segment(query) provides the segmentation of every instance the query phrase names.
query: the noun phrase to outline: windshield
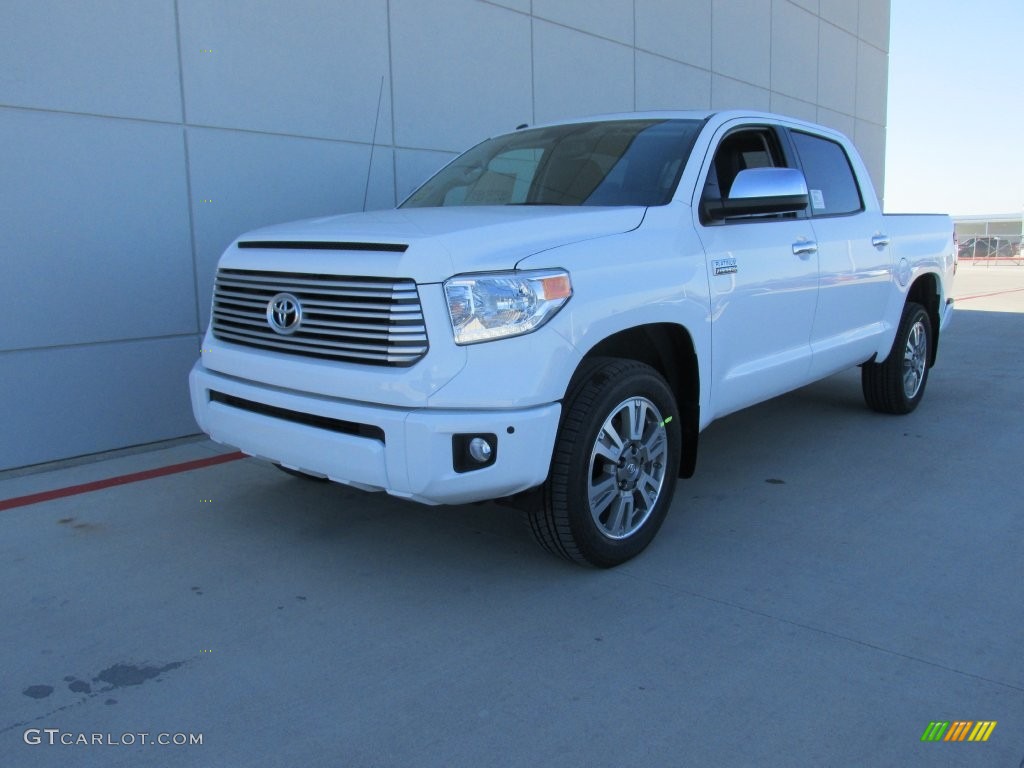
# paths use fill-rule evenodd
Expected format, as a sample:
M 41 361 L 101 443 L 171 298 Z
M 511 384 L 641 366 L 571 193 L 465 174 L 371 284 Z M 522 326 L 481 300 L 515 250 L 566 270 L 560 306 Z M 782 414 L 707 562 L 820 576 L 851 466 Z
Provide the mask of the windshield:
M 564 125 L 520 131 L 483 142 L 455 159 L 417 190 L 400 207 L 404 208 L 484 205 L 642 206 L 663 205 L 670 199 L 702 123 L 696 120 L 662 119 L 637 119 Z

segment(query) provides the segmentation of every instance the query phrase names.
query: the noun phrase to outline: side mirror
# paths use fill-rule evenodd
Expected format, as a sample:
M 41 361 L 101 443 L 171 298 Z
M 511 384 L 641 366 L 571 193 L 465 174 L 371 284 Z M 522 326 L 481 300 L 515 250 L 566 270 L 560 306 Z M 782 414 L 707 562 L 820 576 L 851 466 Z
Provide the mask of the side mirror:
M 737 175 L 727 197 L 720 201 L 710 200 L 706 202 L 706 210 L 711 219 L 720 220 L 735 216 L 793 213 L 805 210 L 808 205 L 808 191 L 805 178 L 800 170 L 788 168 L 753 168 L 740 171 Z

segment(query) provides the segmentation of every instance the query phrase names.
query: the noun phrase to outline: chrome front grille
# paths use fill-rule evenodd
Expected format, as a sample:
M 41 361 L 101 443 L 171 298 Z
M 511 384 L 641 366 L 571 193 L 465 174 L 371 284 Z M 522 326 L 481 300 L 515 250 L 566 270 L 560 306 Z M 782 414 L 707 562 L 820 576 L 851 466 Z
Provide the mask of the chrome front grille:
M 214 337 L 225 341 L 284 353 L 358 363 L 393 366 L 410 366 L 427 353 L 428 341 L 416 284 L 413 280 L 232 269 L 219 269 L 216 279 L 212 323 Z M 268 319 L 268 304 L 280 293 L 292 294 L 301 303 L 301 319 L 296 328 L 286 335 L 275 331 Z

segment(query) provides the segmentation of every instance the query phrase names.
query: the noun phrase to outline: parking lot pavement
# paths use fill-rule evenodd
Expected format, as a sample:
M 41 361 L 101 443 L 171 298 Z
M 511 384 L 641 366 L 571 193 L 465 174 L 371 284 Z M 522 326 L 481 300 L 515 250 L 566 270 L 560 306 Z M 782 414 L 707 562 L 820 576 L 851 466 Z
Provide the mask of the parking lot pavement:
M 1024 313 L 970 310 L 966 300 L 945 337 L 922 406 L 907 418 L 876 415 L 863 407 L 855 370 L 716 422 L 703 436 L 697 477 L 679 484 L 666 525 L 646 554 L 613 571 L 586 570 L 557 561 L 536 548 L 513 512 L 495 505 L 431 508 L 287 476 L 250 458 L 0 511 L 0 572 L 4 611 L 0 629 L 0 765 L 405 766 L 1019 766 L 1024 753 L 1024 570 L 1022 563 Z M 226 450 L 203 441 L 44 472 L 0 474 L 0 500 L 212 456 Z M 921 742 L 930 721 L 997 721 L 987 743 Z M 140 733 L 197 736 L 202 745 L 142 745 Z M 84 735 L 122 744 L 60 745 Z
M 990 266 L 961 260 L 954 282 L 953 294 L 959 308 L 975 311 L 1024 312 L 1024 266 Z

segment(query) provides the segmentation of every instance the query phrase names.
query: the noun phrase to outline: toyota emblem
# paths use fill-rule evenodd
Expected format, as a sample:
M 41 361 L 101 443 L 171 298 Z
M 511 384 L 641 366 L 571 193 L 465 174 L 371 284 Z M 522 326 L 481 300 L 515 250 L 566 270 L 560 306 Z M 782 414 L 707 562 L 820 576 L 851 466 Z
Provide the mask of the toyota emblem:
M 289 335 L 293 333 L 299 328 L 302 318 L 302 307 L 297 297 L 290 293 L 278 293 L 270 299 L 267 305 L 266 315 L 268 323 L 275 332 L 284 335 Z

